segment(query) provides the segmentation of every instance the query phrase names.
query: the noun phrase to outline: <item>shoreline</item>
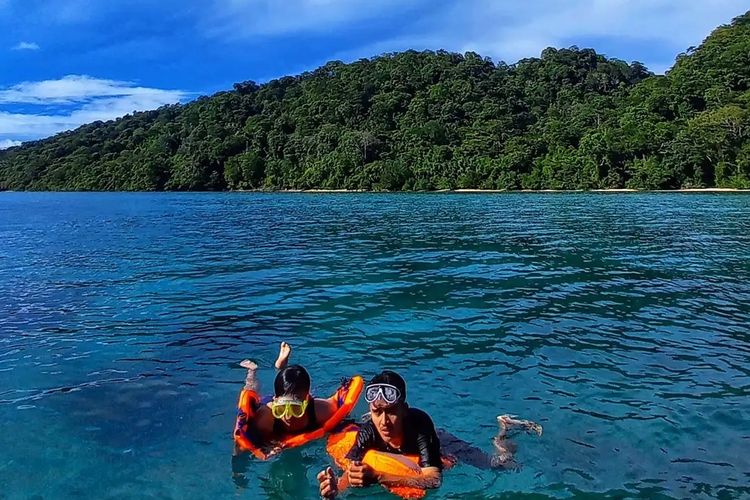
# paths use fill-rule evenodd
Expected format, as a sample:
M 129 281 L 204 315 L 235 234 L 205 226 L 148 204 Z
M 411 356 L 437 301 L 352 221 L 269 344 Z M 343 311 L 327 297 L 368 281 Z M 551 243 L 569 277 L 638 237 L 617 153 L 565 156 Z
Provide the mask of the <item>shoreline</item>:
M 427 191 L 388 191 L 384 190 L 378 191 L 339 189 L 243 189 L 212 191 L 102 191 L 80 190 L 39 191 L 33 190 L 26 191 L 6 190 L 0 190 L 0 194 L 5 193 L 270 193 L 334 194 L 339 193 L 380 194 L 482 194 L 503 193 L 507 194 L 522 193 L 595 193 L 614 194 L 619 193 L 623 194 L 634 193 L 750 193 L 750 189 L 730 188 L 690 188 L 667 190 L 644 190 L 625 188 L 579 190 L 556 190 L 552 189 L 532 190 L 514 190 L 492 189 L 463 188 L 451 190 L 447 189 Z
M 407 194 L 422 193 L 433 193 L 438 194 L 449 193 L 473 193 L 477 194 L 488 193 L 601 193 L 750 193 L 750 189 L 728 188 L 689 188 L 669 190 L 643 190 L 624 188 L 579 190 L 554 190 L 550 189 L 534 190 L 510 190 L 488 189 L 463 188 L 451 190 L 447 189 L 430 191 L 375 191 L 340 189 L 292 189 L 270 190 L 256 189 L 258 190 L 231 190 L 226 192 L 283 193 L 308 193 L 315 194 L 338 193 L 362 193 L 367 194 L 388 193 L 392 194 L 401 193 Z

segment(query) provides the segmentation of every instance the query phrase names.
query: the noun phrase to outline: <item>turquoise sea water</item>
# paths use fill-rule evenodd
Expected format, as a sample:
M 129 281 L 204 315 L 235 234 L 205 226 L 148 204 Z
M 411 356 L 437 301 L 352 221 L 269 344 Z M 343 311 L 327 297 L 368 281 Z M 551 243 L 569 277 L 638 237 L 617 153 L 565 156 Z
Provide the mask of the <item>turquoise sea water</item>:
M 329 462 L 320 443 L 287 452 L 275 461 L 250 464 L 243 487 L 231 478 L 231 432 L 244 372 L 237 363 L 247 356 L 261 364 L 264 388 L 271 389 L 272 364 L 281 339 L 294 344 L 293 359 L 309 367 L 316 393 L 327 396 L 342 376 L 393 367 L 407 378 L 410 403 L 429 412 L 438 426 L 490 452 L 496 414 L 511 413 L 543 423 L 544 437 L 519 436 L 519 472 L 489 472 L 462 465 L 446 473 L 443 486 L 429 498 L 532 498 L 559 497 L 750 498 L 750 196 L 690 194 L 82 194 L 0 193 L 0 499 L 111 498 L 316 498 L 314 475 Z M 389 496 L 375 487 L 354 496 Z

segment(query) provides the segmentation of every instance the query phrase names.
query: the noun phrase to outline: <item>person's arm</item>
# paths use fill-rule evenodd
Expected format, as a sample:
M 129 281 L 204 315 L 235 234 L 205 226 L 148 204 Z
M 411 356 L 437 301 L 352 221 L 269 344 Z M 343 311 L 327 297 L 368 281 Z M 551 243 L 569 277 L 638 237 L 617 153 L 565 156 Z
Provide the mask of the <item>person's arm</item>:
M 417 447 L 419 452 L 419 475 L 415 476 L 384 473 L 376 473 L 370 466 L 359 461 L 353 461 L 347 472 L 350 484 L 354 486 L 364 486 L 375 483 L 379 483 L 386 486 L 403 486 L 427 489 L 438 488 L 442 481 L 442 462 L 440 450 L 440 444 L 431 419 L 426 414 L 422 414 L 415 423 Z
M 245 452 L 235 443 L 233 450 L 231 461 L 232 477 L 236 485 L 240 487 L 246 487 L 248 483 L 245 473 L 246 473 L 250 462 L 250 458 L 249 453 Z
M 381 473 L 377 475 L 378 482 L 387 486 L 405 486 L 429 489 L 440 487 L 442 480 L 442 463 L 439 440 L 432 421 L 427 414 L 420 412 L 419 417 L 415 417 L 414 427 L 417 433 L 416 439 L 419 456 L 420 475 L 415 477 Z
M 257 411 L 255 417 L 251 423 L 262 441 L 267 442 L 273 440 L 274 422 L 274 418 L 270 409 L 265 405 L 261 405 Z
M 419 472 L 419 476 L 407 476 L 380 472 L 376 472 L 373 468 L 366 464 L 359 462 L 352 462 L 344 475 L 348 480 L 350 485 L 356 487 L 361 487 L 376 484 L 381 484 L 387 486 L 403 486 L 427 489 L 437 488 L 441 485 L 442 475 L 440 468 L 436 467 L 422 467 L 415 469 Z M 399 455 L 393 455 L 397 458 L 404 458 Z
M 350 462 L 359 462 L 363 459 L 365 454 L 368 450 L 376 448 L 376 430 L 371 422 L 360 425 L 354 444 L 351 449 L 347 452 L 346 457 Z
M 393 474 L 380 473 L 376 475 L 377 482 L 386 486 L 402 486 L 426 489 L 431 489 L 440 487 L 442 482 L 442 472 L 440 468 L 436 467 L 420 467 L 421 474 L 418 476 L 401 476 Z
M 346 457 L 350 462 L 348 467 L 344 470 L 339 484 L 340 490 L 348 486 L 357 487 L 364 487 L 377 482 L 375 476 L 374 470 L 369 466 L 361 463 L 368 450 L 376 449 L 376 440 L 377 432 L 372 422 L 367 422 L 361 426 L 357 434 L 356 440 L 354 445 L 347 454 Z
M 322 471 L 316 476 L 319 483 L 319 492 L 321 497 L 327 499 L 334 499 L 339 494 L 345 491 L 345 490 L 349 485 L 348 479 L 346 474 L 343 474 L 341 478 L 337 479 L 330 466 L 326 468 L 326 470 Z
M 270 409 L 265 405 L 261 405 L 256 411 L 254 417 L 249 421 L 245 432 L 248 439 L 256 446 L 261 443 L 265 444 L 269 444 L 273 441 L 274 435 L 273 436 L 274 419 Z
M 350 472 L 352 468 L 356 468 L 364 456 L 367 450 L 374 447 L 374 440 L 375 430 L 371 423 L 367 423 L 362 425 L 357 433 L 355 443 L 347 453 L 346 457 L 350 462 L 349 468 L 343 471 L 341 476 L 338 480 L 330 467 L 316 475 L 319 483 L 319 492 L 322 498 L 332 499 L 349 487 L 360 487 L 365 485 L 362 481 L 354 483 L 350 482 Z

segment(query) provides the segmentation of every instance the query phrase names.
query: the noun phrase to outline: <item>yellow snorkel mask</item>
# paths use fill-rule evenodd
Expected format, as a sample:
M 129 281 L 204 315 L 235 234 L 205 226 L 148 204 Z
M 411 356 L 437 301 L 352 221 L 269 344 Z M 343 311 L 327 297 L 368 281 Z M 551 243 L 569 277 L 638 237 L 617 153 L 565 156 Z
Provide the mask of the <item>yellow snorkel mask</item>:
M 269 405 L 271 409 L 273 417 L 277 419 L 290 418 L 300 418 L 304 415 L 310 400 L 300 401 L 295 399 L 293 400 L 282 398 L 272 401 Z

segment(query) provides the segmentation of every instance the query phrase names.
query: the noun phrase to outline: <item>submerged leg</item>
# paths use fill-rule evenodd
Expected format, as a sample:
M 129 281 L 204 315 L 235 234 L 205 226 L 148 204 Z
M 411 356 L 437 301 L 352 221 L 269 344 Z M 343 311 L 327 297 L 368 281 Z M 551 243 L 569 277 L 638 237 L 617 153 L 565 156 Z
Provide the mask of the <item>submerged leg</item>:
M 519 429 L 529 433 L 534 433 L 541 437 L 543 431 L 542 426 L 534 422 L 527 420 L 520 420 L 510 415 L 501 415 L 497 417 L 499 429 L 498 434 L 492 441 L 497 453 L 492 460 L 493 467 L 502 468 L 519 468 L 518 464 L 514 461 L 514 454 L 517 449 L 517 445 L 507 437 L 510 431 Z
M 499 429 L 498 434 L 492 440 L 496 453 L 493 457 L 479 448 L 466 442 L 442 429 L 437 430 L 443 455 L 453 456 L 458 462 L 469 464 L 480 469 L 516 469 L 520 466 L 513 459 L 518 446 L 507 437 L 512 430 L 523 430 L 529 433 L 542 434 L 542 427 L 534 422 L 526 420 L 521 420 L 509 415 L 502 415 L 497 417 Z
M 280 347 L 279 354 L 277 359 L 275 363 L 275 369 L 280 370 L 285 369 L 288 364 L 288 360 L 292 350 L 290 345 L 286 342 L 281 342 Z
M 491 459 L 492 468 L 515 469 L 520 468 L 514 458 L 514 454 L 517 449 L 516 444 L 507 438 L 498 435 L 491 440 L 497 453 Z
M 522 420 L 518 419 L 514 416 L 505 414 L 498 416 L 497 419 L 499 427 L 499 432 L 498 437 L 504 437 L 512 430 L 519 429 L 529 433 L 534 433 L 541 437 L 543 430 L 542 425 L 529 420 Z
M 493 457 L 481 449 L 442 429 L 437 429 L 437 433 L 441 446 L 441 452 L 444 457 L 448 457 L 457 462 L 467 464 L 482 470 L 488 470 L 493 468 L 492 461 Z

